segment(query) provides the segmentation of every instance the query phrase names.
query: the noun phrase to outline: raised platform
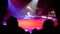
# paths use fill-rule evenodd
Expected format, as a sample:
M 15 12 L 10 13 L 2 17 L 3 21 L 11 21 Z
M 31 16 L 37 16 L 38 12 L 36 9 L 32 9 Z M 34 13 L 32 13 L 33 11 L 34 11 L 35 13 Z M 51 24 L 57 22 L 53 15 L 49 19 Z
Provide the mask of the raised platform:
M 43 28 L 43 24 L 46 19 L 44 18 L 36 19 L 38 18 L 34 19 L 21 19 L 23 20 L 18 19 L 18 26 L 21 27 L 27 31 L 27 30 L 31 32 L 33 30 L 31 29 L 37 28 L 38 30 Z M 58 22 L 53 20 L 54 22 L 54 26 L 57 26 L 58 24 Z

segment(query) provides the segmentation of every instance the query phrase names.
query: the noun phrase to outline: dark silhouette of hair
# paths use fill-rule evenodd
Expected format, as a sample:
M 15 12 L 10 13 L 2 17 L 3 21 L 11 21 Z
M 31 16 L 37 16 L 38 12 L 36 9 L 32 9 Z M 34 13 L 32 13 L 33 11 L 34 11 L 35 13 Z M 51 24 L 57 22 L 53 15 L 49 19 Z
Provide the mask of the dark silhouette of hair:
M 12 16 L 10 16 L 7 20 L 7 32 L 12 33 L 16 33 L 21 34 L 19 33 L 24 34 L 25 33 L 24 29 L 23 29 L 20 27 L 18 27 L 18 23 L 16 18 Z
M 18 26 L 18 23 L 16 18 L 12 16 L 8 18 L 7 21 L 7 26 L 15 27 Z
M 36 34 L 37 33 L 38 34 L 38 30 L 35 28 L 34 30 L 33 28 L 32 34 Z
M 43 25 L 43 29 L 38 31 L 40 32 L 38 33 L 43 33 L 41 34 L 46 33 L 44 34 L 50 33 L 54 33 L 54 22 L 51 20 L 49 19 L 45 21 Z
M 49 19 L 45 21 L 43 25 L 43 29 L 50 31 L 54 29 L 54 22 L 50 19 Z
M 7 11 L 7 7 L 8 3 L 7 0 L 0 0 L 0 34 L 3 33 L 1 34 L 5 33 L 5 26 L 2 24 L 3 18 L 5 15 Z

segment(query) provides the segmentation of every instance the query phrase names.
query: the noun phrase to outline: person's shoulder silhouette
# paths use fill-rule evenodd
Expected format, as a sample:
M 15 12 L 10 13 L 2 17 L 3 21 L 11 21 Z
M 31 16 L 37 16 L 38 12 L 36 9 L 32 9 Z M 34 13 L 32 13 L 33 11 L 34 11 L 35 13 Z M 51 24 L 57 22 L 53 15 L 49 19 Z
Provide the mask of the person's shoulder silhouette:
M 7 31 L 10 33 L 18 33 L 19 34 L 20 33 L 24 33 L 24 29 L 23 29 L 20 27 L 18 27 L 18 23 L 16 18 L 12 16 L 11 16 L 7 19 L 6 23 L 7 21 Z
M 49 19 L 45 21 L 43 25 L 43 29 L 38 32 L 42 33 L 54 33 L 54 22 L 50 19 Z

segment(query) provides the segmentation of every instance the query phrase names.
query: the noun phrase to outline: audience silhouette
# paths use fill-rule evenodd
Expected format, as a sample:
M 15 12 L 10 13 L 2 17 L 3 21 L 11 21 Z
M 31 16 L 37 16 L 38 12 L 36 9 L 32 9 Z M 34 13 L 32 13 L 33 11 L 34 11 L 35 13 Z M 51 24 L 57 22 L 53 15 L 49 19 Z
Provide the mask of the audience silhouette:
M 24 34 L 25 33 L 24 29 L 23 29 L 20 27 L 18 27 L 18 23 L 16 18 L 12 16 L 8 18 L 6 22 L 7 24 L 7 32 L 12 34 L 12 33 L 16 34 L 14 33 L 20 34 Z
M 7 4 L 8 4 L 7 0 L 0 0 L 0 34 L 6 33 L 5 32 L 5 27 L 7 27 L 2 24 L 3 18 L 5 15 L 7 11 Z
M 21 34 L 30 34 L 30 32 L 25 32 L 23 28 L 19 27 L 18 28 L 18 23 L 16 18 L 12 16 L 8 18 L 6 22 L 7 24 L 7 26 L 2 25 L 2 22 L 3 18 L 5 15 L 7 11 L 7 8 L 8 0 L 0 0 L 0 34 L 6 33 L 11 34 L 16 34 L 14 33 Z M 43 25 L 43 29 L 38 31 L 35 27 L 35 29 L 33 29 L 32 34 L 37 34 L 35 33 L 40 34 L 44 34 L 42 33 L 46 34 L 49 33 L 47 34 L 58 33 L 60 34 L 60 14 L 59 16 L 60 12 L 59 14 L 60 8 L 59 10 L 60 6 L 59 8 L 60 5 L 57 4 L 59 3 L 58 0 L 57 1 L 53 0 L 49 0 L 48 4 L 49 2 L 50 4 L 53 8 L 55 10 L 58 22 L 59 25 L 57 27 L 56 26 L 54 30 L 54 25 L 53 21 L 49 19 L 45 21 Z
M 52 6 L 55 11 L 57 20 L 58 21 L 58 25 L 59 26 L 55 27 L 55 33 L 58 34 L 59 33 L 60 34 L 60 14 L 59 10 L 60 12 L 60 7 L 59 2 L 60 4 L 59 0 L 51 0 L 51 2 Z
M 43 29 L 38 32 L 42 33 L 54 33 L 54 22 L 51 20 L 49 19 L 45 21 L 43 25 Z
M 32 32 L 32 34 L 36 34 L 37 33 L 38 34 L 38 31 L 35 27 Z

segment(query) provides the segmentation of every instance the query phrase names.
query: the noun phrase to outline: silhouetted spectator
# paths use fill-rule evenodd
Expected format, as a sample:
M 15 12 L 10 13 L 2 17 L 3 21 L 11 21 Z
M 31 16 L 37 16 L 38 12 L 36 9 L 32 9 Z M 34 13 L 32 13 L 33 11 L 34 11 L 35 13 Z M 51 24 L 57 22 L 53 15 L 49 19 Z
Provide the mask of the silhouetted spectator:
M 24 33 L 26 34 L 30 34 L 30 32 L 28 31 L 26 32 Z
M 3 25 L 1 21 L 0 24 L 0 34 L 6 33 L 4 32 L 6 31 L 5 28 L 6 26 Z
M 49 34 L 50 33 L 54 33 L 54 22 L 51 20 L 49 19 L 45 21 L 43 25 L 43 29 L 38 32 L 43 34 L 44 32 L 45 34 L 48 33 Z
M 55 27 L 55 33 L 58 34 L 59 33 L 60 34 L 60 11 L 59 13 L 60 9 L 60 1 L 58 0 L 53 0 L 52 3 L 51 3 L 56 13 L 56 17 L 58 21 L 58 25 L 59 26 Z
M 60 34 L 60 11 L 59 13 L 60 9 L 60 1 L 58 0 L 49 0 L 49 2 L 54 10 L 55 10 L 56 16 L 58 22 L 58 26 L 56 27 L 55 28 L 55 32 L 56 34 L 59 33 Z
M 60 11 L 59 13 L 60 9 L 60 5 L 58 4 L 60 4 L 59 0 L 50 0 L 53 2 L 51 3 L 55 11 L 57 20 L 58 21 L 58 25 L 59 26 L 55 27 L 55 33 L 59 33 L 60 34 Z
M 18 23 L 16 18 L 12 16 L 8 18 L 7 21 L 7 33 L 13 34 L 11 33 L 16 34 L 14 33 L 20 34 L 24 34 L 25 33 L 24 29 L 23 29 L 20 27 L 18 27 Z
M 0 34 L 6 33 L 5 32 L 5 26 L 2 24 L 3 18 L 5 15 L 7 11 L 7 7 L 8 3 L 7 0 L 0 0 Z
M 36 34 L 37 33 L 38 34 L 38 30 L 35 28 L 34 30 L 33 28 L 32 34 Z

